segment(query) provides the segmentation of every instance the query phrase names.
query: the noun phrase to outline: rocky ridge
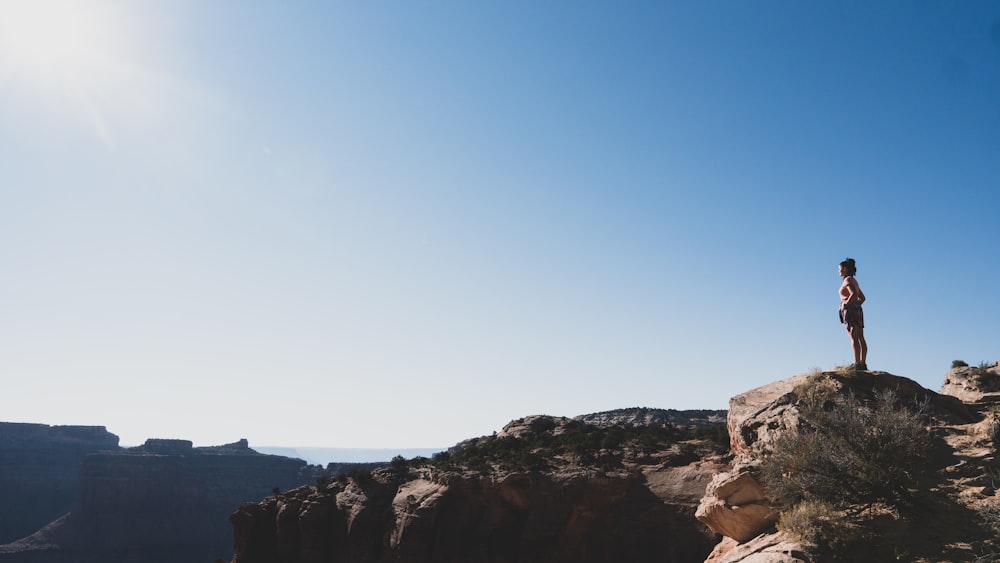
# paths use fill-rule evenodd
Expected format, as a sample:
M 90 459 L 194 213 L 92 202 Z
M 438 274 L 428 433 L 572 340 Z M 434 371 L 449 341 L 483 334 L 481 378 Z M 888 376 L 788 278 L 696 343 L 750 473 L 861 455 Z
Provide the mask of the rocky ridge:
M 426 561 L 455 562 L 480 561 L 509 562 L 701 561 L 719 538 L 692 516 L 710 478 L 726 465 L 725 448 L 711 438 L 719 434 L 662 423 L 609 423 L 606 416 L 598 425 L 566 418 L 537 415 L 514 420 L 494 436 L 470 440 L 435 459 L 395 460 L 389 468 L 362 473 L 272 496 L 259 503 L 245 503 L 232 516 L 236 547 L 233 563 L 297 562 Z
M 820 563 L 842 561 L 908 561 L 914 563 L 1000 562 L 1000 502 L 995 477 L 1000 474 L 1000 411 L 994 406 L 1000 379 L 1000 363 L 973 367 L 958 365 L 947 374 L 941 394 L 928 390 L 910 379 L 887 373 L 843 369 L 799 375 L 733 396 L 727 418 L 729 454 L 707 448 L 708 436 L 650 442 L 620 434 L 656 419 L 632 408 L 573 419 L 535 415 L 513 421 L 492 437 L 467 440 L 437 460 L 397 460 L 392 468 L 293 491 L 241 506 L 232 516 L 236 538 L 234 563 L 358 561 L 655 561 L 723 563 Z M 898 498 L 833 506 L 834 512 L 811 523 L 845 532 L 834 544 L 800 536 L 800 530 L 778 521 L 790 509 L 762 484 L 761 471 L 783 439 L 811 430 L 803 409 L 818 396 L 827 404 L 874 404 L 881 398 L 911 410 L 930 447 L 924 465 L 909 467 L 911 477 Z M 600 428 L 599 438 L 588 445 L 584 436 L 598 436 L 581 428 Z M 653 423 L 650 427 L 671 428 L 672 424 Z M 691 525 L 694 518 L 706 528 Z

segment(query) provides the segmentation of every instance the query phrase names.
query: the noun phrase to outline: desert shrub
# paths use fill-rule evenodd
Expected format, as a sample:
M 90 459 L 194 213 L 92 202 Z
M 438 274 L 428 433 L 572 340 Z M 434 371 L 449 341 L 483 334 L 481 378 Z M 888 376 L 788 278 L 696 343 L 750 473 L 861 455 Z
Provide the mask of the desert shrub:
M 989 416 L 989 421 L 986 428 L 988 438 L 991 440 L 994 451 L 1000 451 L 1000 414 L 993 412 Z
M 898 500 L 907 496 L 931 452 L 931 437 L 922 420 L 924 405 L 902 405 L 892 391 L 875 394 L 874 399 L 866 402 L 854 395 L 838 395 L 818 386 L 800 396 L 799 406 L 801 425 L 798 431 L 784 434 L 776 441 L 772 453 L 765 457 L 761 466 L 761 478 L 771 498 L 780 504 L 791 506 L 808 499 L 825 501 L 864 504 L 880 500 Z
M 982 390 L 987 392 L 1000 390 L 1000 376 L 990 370 L 994 365 L 986 362 L 981 362 L 977 367 L 973 368 L 971 374 L 972 378 Z
M 678 450 L 681 455 L 685 457 L 691 457 L 697 455 L 697 447 L 693 444 L 689 442 L 683 442 L 678 445 Z
M 716 450 L 721 453 L 727 451 L 730 446 L 730 438 L 727 425 L 725 423 L 705 426 L 697 427 L 692 430 L 693 437 L 707 440 L 712 443 Z
M 373 482 L 373 476 L 371 471 L 366 469 L 354 469 L 348 474 L 349 479 L 361 486 L 365 486 Z
M 408 470 L 409 465 L 407 461 L 404 457 L 400 455 L 395 455 L 390 461 L 390 467 L 393 472 L 399 475 L 404 475 Z
M 961 367 L 968 367 L 969 364 L 962 360 L 953 360 L 952 364 L 951 365 L 952 369 L 953 369 Z
M 981 506 L 978 510 L 978 514 L 980 523 L 987 532 L 995 538 L 1000 532 L 1000 505 L 992 502 Z M 978 546 L 978 553 L 971 563 L 1000 563 L 1000 552 L 993 541 L 983 541 Z
M 851 542 L 853 538 L 852 530 L 831 503 L 822 500 L 810 499 L 801 502 L 790 507 L 782 512 L 777 523 L 777 528 L 792 538 L 801 542 L 835 549 Z

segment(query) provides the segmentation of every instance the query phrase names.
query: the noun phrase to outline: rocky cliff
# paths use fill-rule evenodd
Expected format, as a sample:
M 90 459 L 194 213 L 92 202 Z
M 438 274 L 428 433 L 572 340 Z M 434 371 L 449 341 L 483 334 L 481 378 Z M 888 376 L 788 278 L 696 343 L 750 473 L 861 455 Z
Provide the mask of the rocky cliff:
M 962 365 L 949 372 L 941 394 L 925 389 L 910 379 L 883 372 L 841 370 L 804 374 L 751 390 L 731 398 L 728 425 L 734 458 L 731 466 L 713 478 L 697 511 L 697 518 L 724 537 L 705 561 L 709 563 L 807 563 L 831 561 L 1000 562 L 1000 499 L 996 492 L 1000 443 L 1000 421 L 993 403 L 1000 385 L 1000 363 L 972 368 Z M 777 479 L 767 477 L 778 466 Z M 898 459 L 908 460 L 894 469 Z M 858 418 L 857 410 L 869 418 Z
M 539 416 L 516 420 L 492 437 L 469 440 L 432 460 L 396 460 L 390 468 L 303 488 L 244 505 L 232 515 L 237 550 L 232 563 L 396 561 L 652 561 L 724 563 L 801 563 L 906 561 L 916 563 L 1000 562 L 1000 408 L 1000 363 L 972 367 L 956 363 L 939 394 L 892 373 L 843 369 L 799 375 L 733 396 L 727 418 L 729 454 L 713 451 L 708 427 L 690 426 L 683 437 L 661 414 L 628 409 L 572 419 Z M 659 428 L 658 432 L 634 432 L 638 428 Z
M 597 425 L 564 418 L 536 416 L 514 421 L 493 437 L 471 440 L 433 459 L 397 460 L 388 468 L 294 490 L 241 506 L 232 516 L 236 547 L 233 563 L 421 561 L 458 562 L 482 561 L 507 562 L 702 561 L 719 538 L 694 518 L 694 510 L 712 476 L 725 466 L 726 458 L 712 437 L 721 435 L 666 423 Z
M 149 440 L 142 447 L 88 454 L 78 467 L 79 483 L 74 503 L 68 513 L 26 538 L 0 546 L 0 562 L 14 562 L 81 563 L 211 561 L 216 558 L 228 558 L 232 551 L 232 534 L 227 518 L 233 508 L 250 499 L 261 499 L 275 488 L 292 488 L 303 483 L 304 460 L 258 454 L 249 447 L 245 440 L 220 447 L 193 448 L 191 442 L 182 440 Z
M 40 424 L 12 423 L 0 423 L 0 500 L 0 545 L 28 535 L 70 511 L 78 492 L 79 469 L 83 460 L 87 455 L 101 451 L 119 449 L 117 436 L 108 432 L 104 427 L 76 426 L 52 426 Z

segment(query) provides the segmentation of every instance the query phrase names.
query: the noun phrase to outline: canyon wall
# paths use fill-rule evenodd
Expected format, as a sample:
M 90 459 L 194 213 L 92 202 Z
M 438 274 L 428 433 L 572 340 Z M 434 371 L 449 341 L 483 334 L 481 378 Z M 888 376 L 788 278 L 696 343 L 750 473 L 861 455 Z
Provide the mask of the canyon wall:
M 232 516 L 236 546 L 233 563 L 325 563 L 410 561 L 519 563 L 656 562 L 702 562 L 719 538 L 694 518 L 694 512 L 711 477 L 726 466 L 725 454 L 706 441 L 691 438 L 687 431 L 659 423 L 648 432 L 638 425 L 596 426 L 564 418 L 537 416 L 514 421 L 493 437 L 468 440 L 444 457 L 433 460 L 396 461 L 389 467 L 271 496 L 261 502 L 243 504 Z M 517 466 L 526 464 L 536 468 L 530 471 Z
M 0 423 L 0 499 L 0 545 L 24 537 L 69 512 L 78 493 L 80 466 L 87 455 L 105 450 L 112 451 L 119 449 L 119 438 L 102 427 L 92 426 L 52 426 L 41 424 L 13 423 Z

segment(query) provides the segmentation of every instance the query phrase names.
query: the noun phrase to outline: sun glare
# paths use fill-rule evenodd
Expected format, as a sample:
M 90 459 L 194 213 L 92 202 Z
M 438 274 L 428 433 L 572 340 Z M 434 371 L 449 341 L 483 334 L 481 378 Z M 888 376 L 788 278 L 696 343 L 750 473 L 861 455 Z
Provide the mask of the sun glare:
M 54 118 L 71 116 L 75 122 L 82 123 L 110 147 L 114 146 L 111 131 L 110 120 L 115 111 L 121 113 L 129 100 L 127 93 L 134 84 L 136 66 L 127 64 L 133 53 L 127 34 L 132 32 L 124 20 L 123 3 L 95 0 L 0 0 L 0 93 L 22 109 L 39 110 Z
M 26 75 L 41 81 L 63 81 L 76 76 L 94 72 L 113 58 L 116 34 L 114 16 L 108 5 L 77 0 L 0 0 L 0 60 L 7 70 L 22 77 Z

